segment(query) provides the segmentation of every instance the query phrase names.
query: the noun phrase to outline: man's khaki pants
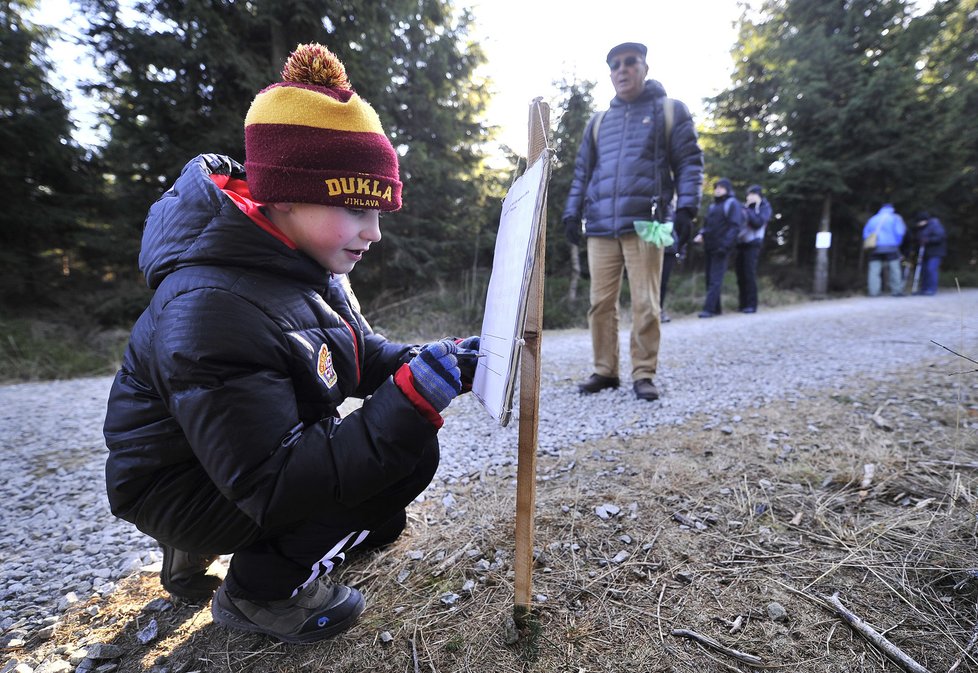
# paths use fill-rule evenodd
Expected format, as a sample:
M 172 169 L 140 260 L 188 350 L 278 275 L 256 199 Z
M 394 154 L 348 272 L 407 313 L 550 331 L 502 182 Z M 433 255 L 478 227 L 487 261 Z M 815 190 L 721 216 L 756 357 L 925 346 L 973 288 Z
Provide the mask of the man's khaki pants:
M 663 250 L 639 238 L 637 234 L 628 234 L 620 238 L 588 237 L 587 242 L 588 261 L 591 280 L 588 319 L 592 339 L 594 372 L 605 377 L 619 377 L 619 301 L 623 272 L 627 272 L 632 310 L 632 325 L 630 343 L 633 381 L 644 378 L 653 378 L 656 372 L 660 339 L 660 307 L 659 303 Z

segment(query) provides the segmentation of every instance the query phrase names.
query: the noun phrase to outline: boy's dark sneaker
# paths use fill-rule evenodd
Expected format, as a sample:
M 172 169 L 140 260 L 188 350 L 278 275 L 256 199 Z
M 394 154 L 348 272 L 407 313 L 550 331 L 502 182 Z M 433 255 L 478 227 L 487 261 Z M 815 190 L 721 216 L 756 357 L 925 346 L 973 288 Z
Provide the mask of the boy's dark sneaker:
M 265 634 L 289 643 L 310 643 L 326 639 L 345 631 L 355 624 L 366 605 L 362 594 L 356 589 L 331 582 L 324 578 L 313 582 L 291 598 L 272 601 L 255 601 L 228 596 L 223 583 L 212 600 L 211 611 L 214 622 L 232 629 Z
M 578 384 L 579 392 L 583 394 L 593 394 L 605 389 L 616 388 L 620 386 L 620 381 L 618 377 L 607 377 L 594 373 L 586 380 Z
M 161 585 L 174 597 L 190 602 L 197 602 L 209 599 L 221 584 L 221 578 L 206 574 L 207 569 L 217 559 L 217 555 L 208 555 L 185 552 L 159 542 L 163 552 L 163 559 L 160 576 Z

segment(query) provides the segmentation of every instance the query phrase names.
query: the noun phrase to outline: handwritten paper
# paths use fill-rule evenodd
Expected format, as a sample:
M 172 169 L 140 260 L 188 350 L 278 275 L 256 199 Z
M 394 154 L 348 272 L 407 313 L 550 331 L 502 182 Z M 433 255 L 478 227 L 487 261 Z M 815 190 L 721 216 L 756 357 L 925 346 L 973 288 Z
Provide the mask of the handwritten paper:
M 512 412 L 515 383 L 526 313 L 528 289 L 542 223 L 551 163 L 549 151 L 541 154 L 540 158 L 515 182 L 504 200 L 494 252 L 493 265 L 488 289 L 481 335 L 481 354 L 474 378 L 472 391 L 490 414 L 504 426 L 509 422 Z

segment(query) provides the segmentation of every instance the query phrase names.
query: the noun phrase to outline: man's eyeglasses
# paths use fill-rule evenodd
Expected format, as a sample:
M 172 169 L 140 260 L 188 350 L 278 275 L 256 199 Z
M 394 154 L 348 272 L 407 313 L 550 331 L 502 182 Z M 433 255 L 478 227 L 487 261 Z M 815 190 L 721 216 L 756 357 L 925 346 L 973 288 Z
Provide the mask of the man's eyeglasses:
M 629 56 L 623 59 L 617 59 L 609 63 L 610 70 L 613 72 L 617 71 L 621 66 L 632 67 L 641 61 L 641 58 L 637 56 Z

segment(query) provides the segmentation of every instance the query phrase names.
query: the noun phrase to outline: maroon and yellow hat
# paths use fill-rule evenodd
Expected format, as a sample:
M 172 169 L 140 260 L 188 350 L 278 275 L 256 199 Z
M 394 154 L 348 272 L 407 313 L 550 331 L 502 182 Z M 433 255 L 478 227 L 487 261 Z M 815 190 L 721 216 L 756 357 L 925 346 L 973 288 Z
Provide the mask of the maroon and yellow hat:
M 385 134 L 378 116 L 372 107 L 355 93 L 340 60 L 322 44 L 301 44 L 290 56 L 282 72 L 282 81 L 265 88 L 255 97 L 245 119 L 246 173 L 252 197 L 263 203 L 299 202 L 354 208 L 393 211 L 400 208 L 402 184 L 399 179 L 397 154 Z

